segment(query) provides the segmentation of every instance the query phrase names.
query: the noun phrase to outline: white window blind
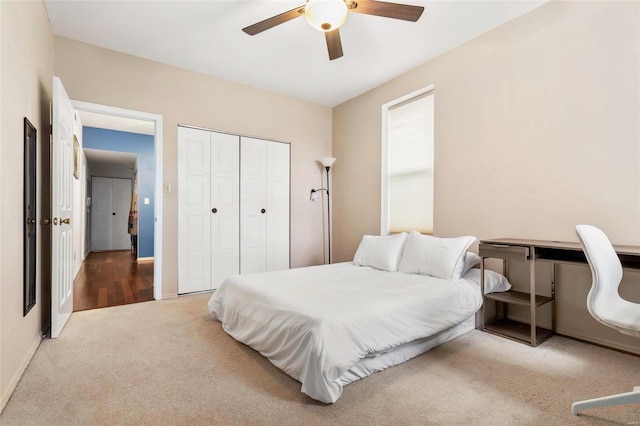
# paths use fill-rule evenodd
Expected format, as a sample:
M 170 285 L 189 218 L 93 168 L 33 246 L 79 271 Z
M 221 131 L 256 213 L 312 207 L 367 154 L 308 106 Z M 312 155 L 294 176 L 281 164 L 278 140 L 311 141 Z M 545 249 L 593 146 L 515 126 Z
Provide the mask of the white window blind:
M 433 92 L 429 92 L 392 106 L 388 110 L 387 161 L 387 176 L 389 233 L 412 230 L 417 230 L 423 233 L 433 233 L 433 188 L 434 166 L 434 99 Z

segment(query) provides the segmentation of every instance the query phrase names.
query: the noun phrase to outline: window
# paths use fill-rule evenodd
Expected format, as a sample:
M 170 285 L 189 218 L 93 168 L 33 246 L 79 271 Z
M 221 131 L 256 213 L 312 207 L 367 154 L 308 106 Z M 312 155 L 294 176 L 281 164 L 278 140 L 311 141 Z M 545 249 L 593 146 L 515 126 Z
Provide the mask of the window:
M 433 86 L 424 89 L 383 105 L 382 130 L 382 154 L 381 235 L 412 230 L 430 234 L 433 232 L 434 144 L 434 101 Z

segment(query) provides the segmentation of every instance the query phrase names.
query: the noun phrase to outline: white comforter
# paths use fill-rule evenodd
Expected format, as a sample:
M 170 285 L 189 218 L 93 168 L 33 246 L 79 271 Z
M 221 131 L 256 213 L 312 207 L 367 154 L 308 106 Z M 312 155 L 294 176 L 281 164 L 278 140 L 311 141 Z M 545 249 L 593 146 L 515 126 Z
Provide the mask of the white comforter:
M 317 400 L 327 403 L 335 402 L 342 395 L 342 385 L 337 381 L 352 366 L 367 355 L 387 351 L 401 344 L 429 336 L 458 324 L 473 315 L 481 306 L 482 300 L 478 286 L 466 280 L 450 281 L 427 276 L 392 273 L 346 263 L 335 264 L 237 276 L 227 279 L 215 292 L 208 303 L 211 315 L 221 321 L 223 329 L 234 338 L 258 351 L 280 369 L 302 383 L 302 392 Z

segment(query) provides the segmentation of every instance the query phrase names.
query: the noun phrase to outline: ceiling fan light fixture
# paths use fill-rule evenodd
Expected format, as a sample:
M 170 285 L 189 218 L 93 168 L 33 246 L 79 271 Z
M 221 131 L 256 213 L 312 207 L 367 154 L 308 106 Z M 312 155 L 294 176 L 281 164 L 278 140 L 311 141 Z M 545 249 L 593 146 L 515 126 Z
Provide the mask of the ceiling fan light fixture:
M 348 8 L 344 0 L 308 0 L 305 7 L 305 16 L 310 25 L 319 30 L 325 32 L 332 31 L 337 29 L 345 23 L 348 12 Z

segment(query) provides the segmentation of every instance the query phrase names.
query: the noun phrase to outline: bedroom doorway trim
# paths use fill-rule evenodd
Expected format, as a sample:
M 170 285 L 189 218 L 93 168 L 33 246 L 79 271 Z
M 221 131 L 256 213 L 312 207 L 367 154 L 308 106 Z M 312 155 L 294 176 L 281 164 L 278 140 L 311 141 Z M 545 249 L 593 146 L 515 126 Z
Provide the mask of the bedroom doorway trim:
M 163 185 L 162 181 L 163 173 L 162 167 L 163 161 L 162 116 L 157 114 L 80 101 L 71 100 L 72 104 L 76 110 L 121 117 L 153 122 L 154 126 L 155 181 L 154 186 L 154 300 L 162 300 L 162 243 L 163 237 L 162 233 L 163 215 Z

